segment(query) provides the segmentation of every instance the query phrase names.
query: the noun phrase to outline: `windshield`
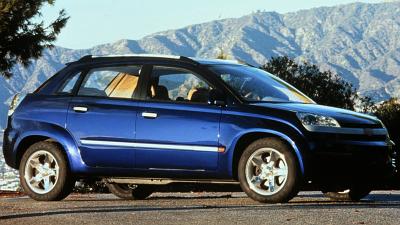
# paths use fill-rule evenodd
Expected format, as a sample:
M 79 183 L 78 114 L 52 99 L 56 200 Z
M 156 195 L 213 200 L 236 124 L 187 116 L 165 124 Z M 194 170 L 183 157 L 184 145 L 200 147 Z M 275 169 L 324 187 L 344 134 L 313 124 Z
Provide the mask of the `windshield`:
M 246 101 L 255 102 L 287 102 L 310 103 L 315 103 L 314 101 L 289 84 L 275 76 L 263 70 L 252 67 L 239 65 L 214 65 L 209 68 L 214 72 L 237 94 Z

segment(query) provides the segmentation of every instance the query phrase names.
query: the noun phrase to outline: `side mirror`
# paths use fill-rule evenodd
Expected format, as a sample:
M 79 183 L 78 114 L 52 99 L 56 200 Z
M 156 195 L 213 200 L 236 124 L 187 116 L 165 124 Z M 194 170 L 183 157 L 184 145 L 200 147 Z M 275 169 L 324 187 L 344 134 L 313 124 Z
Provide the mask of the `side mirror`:
M 214 89 L 210 91 L 209 96 L 209 104 L 219 106 L 226 106 L 226 99 L 225 95 L 222 91 L 215 89 Z

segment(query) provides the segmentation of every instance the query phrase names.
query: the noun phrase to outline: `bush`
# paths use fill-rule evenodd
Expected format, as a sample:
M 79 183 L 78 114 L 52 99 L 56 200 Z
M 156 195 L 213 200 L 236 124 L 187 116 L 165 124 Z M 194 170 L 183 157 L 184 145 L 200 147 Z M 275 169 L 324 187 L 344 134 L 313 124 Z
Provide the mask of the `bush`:
M 399 99 L 393 98 L 389 100 L 382 103 L 382 104 L 378 105 L 374 111 L 374 113 L 378 118 L 382 120 L 388 130 L 392 140 L 397 144 L 397 150 L 400 144 L 400 103 Z

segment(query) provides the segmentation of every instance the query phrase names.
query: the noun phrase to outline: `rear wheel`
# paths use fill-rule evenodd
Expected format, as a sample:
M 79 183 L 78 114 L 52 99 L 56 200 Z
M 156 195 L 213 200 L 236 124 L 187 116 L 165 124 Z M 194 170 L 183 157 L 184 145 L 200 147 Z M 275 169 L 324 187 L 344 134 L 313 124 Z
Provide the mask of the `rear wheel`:
M 19 169 L 21 185 L 27 195 L 36 200 L 43 201 L 54 201 L 61 200 L 68 196 L 71 192 L 75 183 L 75 181 L 69 169 L 66 156 L 63 154 L 63 150 L 55 143 L 45 141 L 36 143 L 29 147 L 22 157 Z
M 238 176 L 242 189 L 248 196 L 257 201 L 265 203 L 274 203 L 287 202 L 295 196 L 297 195 L 301 177 L 298 164 L 296 158 L 290 148 L 280 140 L 275 138 L 265 138 L 256 141 L 249 145 L 243 153 L 240 159 L 238 169 Z
M 355 188 L 348 189 L 344 191 L 340 192 L 323 192 L 324 195 L 329 198 L 336 201 L 359 201 L 367 196 L 368 196 L 371 191 L 371 189 L 366 187 L 365 188 L 359 187 L 353 187 Z
M 106 185 L 110 191 L 112 193 L 118 197 L 123 199 L 134 200 L 142 200 L 146 198 L 152 194 L 153 190 L 148 186 L 144 186 L 129 184 L 125 184 L 107 183 Z

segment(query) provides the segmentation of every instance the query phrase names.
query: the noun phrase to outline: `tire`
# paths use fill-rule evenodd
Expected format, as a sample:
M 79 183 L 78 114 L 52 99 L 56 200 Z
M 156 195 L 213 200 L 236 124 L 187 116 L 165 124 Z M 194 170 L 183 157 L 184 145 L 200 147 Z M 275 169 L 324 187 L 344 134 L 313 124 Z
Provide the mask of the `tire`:
M 324 196 L 329 198 L 335 201 L 359 201 L 367 196 L 368 196 L 371 191 L 371 189 L 367 188 L 352 188 L 342 192 L 323 192 Z
M 145 199 L 152 194 L 153 190 L 149 187 L 145 186 L 132 185 L 126 184 L 106 183 L 106 185 L 111 193 L 112 193 L 116 196 L 122 199 L 133 200 L 141 200 Z
M 264 203 L 280 203 L 287 202 L 297 195 L 302 178 L 299 168 L 298 162 L 292 150 L 282 141 L 276 138 L 264 138 L 256 141 L 249 145 L 244 151 L 239 161 L 238 170 L 238 176 L 241 188 L 251 199 Z
M 72 175 L 69 168 L 67 159 L 62 150 L 56 143 L 43 141 L 36 143 L 29 147 L 22 157 L 19 168 L 20 178 L 20 182 L 25 193 L 33 199 L 40 201 L 58 201 L 64 199 L 71 193 L 75 183 L 75 180 Z

